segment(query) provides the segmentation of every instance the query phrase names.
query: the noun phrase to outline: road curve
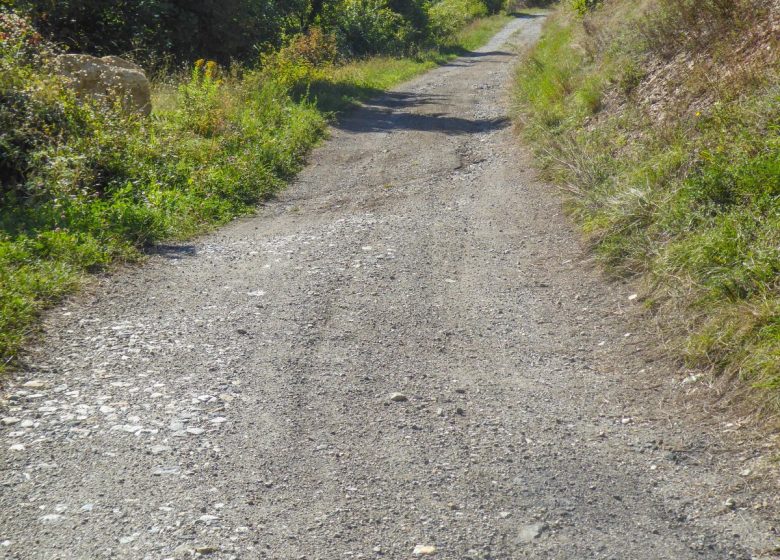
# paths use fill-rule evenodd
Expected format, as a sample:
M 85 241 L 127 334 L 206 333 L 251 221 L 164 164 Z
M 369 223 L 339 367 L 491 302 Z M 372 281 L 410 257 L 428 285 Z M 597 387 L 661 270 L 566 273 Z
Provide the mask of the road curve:
M 543 18 L 525 17 L 515 20 L 487 46 L 404 85 L 340 121 L 293 186 L 257 214 L 188 245 L 161 247 L 147 265 L 104 280 L 47 316 L 45 340 L 28 356 L 26 369 L 4 389 L 1 432 L 0 557 L 12 559 L 187 558 L 287 559 L 410 558 L 427 555 L 442 559 L 610 559 L 655 560 L 772 558 L 778 531 L 754 504 L 751 488 L 730 460 L 716 428 L 693 426 L 664 388 L 677 382 L 642 344 L 629 287 L 607 282 L 590 266 L 553 190 L 538 181 L 509 124 L 507 98 L 516 51 L 537 38 Z

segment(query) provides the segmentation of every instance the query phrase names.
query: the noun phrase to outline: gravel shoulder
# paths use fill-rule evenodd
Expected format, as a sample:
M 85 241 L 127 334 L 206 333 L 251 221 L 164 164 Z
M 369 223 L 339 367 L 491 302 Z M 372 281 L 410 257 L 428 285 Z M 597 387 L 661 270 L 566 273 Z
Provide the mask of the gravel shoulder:
M 404 85 L 340 121 L 293 186 L 257 214 L 188 245 L 161 247 L 147 265 L 102 281 L 48 315 L 44 341 L 30 352 L 25 369 L 3 389 L 0 450 L 0 557 L 12 559 L 133 558 L 404 559 L 432 554 L 441 559 L 770 559 L 780 554 L 777 496 L 763 490 L 770 475 L 763 469 L 774 443 L 740 435 L 738 424 L 689 410 L 690 402 L 674 396 L 690 389 L 656 353 L 630 286 L 605 281 L 588 260 L 554 190 L 538 181 L 508 122 L 508 90 L 515 53 L 538 36 L 542 18 L 517 18 L 486 47 Z

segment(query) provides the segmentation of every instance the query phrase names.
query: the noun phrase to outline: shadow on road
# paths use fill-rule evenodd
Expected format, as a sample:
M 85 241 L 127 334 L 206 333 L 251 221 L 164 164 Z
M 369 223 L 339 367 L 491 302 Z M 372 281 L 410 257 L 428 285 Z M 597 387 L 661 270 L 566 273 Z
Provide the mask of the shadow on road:
M 392 92 L 374 100 L 357 112 L 335 123 L 334 128 L 356 133 L 384 132 L 406 130 L 437 132 L 447 134 L 471 134 L 501 129 L 509 126 L 509 120 L 505 118 L 491 119 L 468 119 L 450 116 L 440 110 L 429 112 L 414 112 L 422 107 L 429 106 L 433 109 L 440 109 L 447 101 L 447 96 L 402 92 Z

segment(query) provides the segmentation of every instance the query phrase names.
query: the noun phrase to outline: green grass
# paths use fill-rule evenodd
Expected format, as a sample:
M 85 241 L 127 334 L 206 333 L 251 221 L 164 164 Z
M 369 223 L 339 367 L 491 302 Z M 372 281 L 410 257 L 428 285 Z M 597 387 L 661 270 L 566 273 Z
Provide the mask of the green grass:
M 315 101 L 320 109 L 327 113 L 343 111 L 371 98 L 396 85 L 409 80 L 427 71 L 476 49 L 487 43 L 494 35 L 512 20 L 512 16 L 502 15 L 493 15 L 473 21 L 455 35 L 453 39 L 434 49 L 428 49 L 415 56 L 401 57 L 376 56 L 331 67 L 320 73 L 313 79 L 309 79 L 297 89 L 307 97 Z
M 112 106 L 77 102 L 64 83 L 47 70 L 52 47 L 40 44 L 29 26 L 8 16 L 12 28 L 0 32 L 0 329 L 0 371 L 15 359 L 35 329 L 41 312 L 81 286 L 92 273 L 110 270 L 115 263 L 141 260 L 147 247 L 163 240 L 184 240 L 254 211 L 258 203 L 282 190 L 303 164 L 308 151 L 325 135 L 328 118 L 485 42 L 511 18 L 496 15 L 473 22 L 445 45 L 408 58 L 376 57 L 340 65 L 313 66 L 289 54 L 276 57 L 275 73 L 265 69 L 228 73 L 208 64 L 195 67 L 191 76 L 155 87 L 152 119 L 128 117 Z
M 771 65 L 740 88 L 739 97 L 730 94 L 734 84 L 708 84 L 717 98 L 701 112 L 691 113 L 684 101 L 666 100 L 666 109 L 676 117 L 665 126 L 648 117 L 634 92 L 643 82 L 655 54 L 652 42 L 642 41 L 636 26 L 647 32 L 649 27 L 670 24 L 661 12 L 635 20 L 601 14 L 585 21 L 561 10 L 546 26 L 541 40 L 517 72 L 518 121 L 537 151 L 539 161 L 549 178 L 565 186 L 573 215 L 578 219 L 604 265 L 615 274 L 643 279 L 647 301 L 658 313 L 680 353 L 692 366 L 705 367 L 739 382 L 733 388 L 774 413 L 780 411 L 780 92 L 778 64 Z M 637 3 L 624 0 L 610 6 L 627 14 Z M 684 86 L 698 93 L 702 84 L 689 83 Z M 724 45 L 709 45 L 705 47 L 725 51 Z M 611 106 L 604 111 L 604 99 L 611 99 Z M 586 30 L 599 25 L 598 35 Z M 655 35 L 668 36 L 671 31 L 663 30 Z M 595 34 L 601 43 L 589 42 Z

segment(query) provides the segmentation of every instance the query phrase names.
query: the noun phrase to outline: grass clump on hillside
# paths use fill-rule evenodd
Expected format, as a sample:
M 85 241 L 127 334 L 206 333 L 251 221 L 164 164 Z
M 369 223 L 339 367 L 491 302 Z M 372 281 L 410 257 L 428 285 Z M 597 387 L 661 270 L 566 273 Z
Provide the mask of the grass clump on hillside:
M 517 82 L 519 118 L 549 176 L 567 187 L 572 212 L 581 222 L 602 261 L 615 273 L 640 276 L 646 280 L 648 304 L 659 312 L 690 363 L 739 378 L 763 404 L 776 412 L 780 406 L 780 80 L 780 62 L 771 43 L 768 3 L 761 0 L 716 0 L 697 2 L 607 0 L 602 8 L 586 7 L 578 11 L 564 8 L 548 22 L 541 40 L 519 70 Z

